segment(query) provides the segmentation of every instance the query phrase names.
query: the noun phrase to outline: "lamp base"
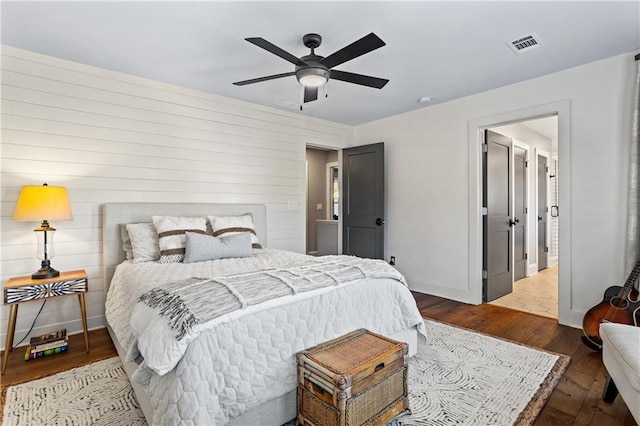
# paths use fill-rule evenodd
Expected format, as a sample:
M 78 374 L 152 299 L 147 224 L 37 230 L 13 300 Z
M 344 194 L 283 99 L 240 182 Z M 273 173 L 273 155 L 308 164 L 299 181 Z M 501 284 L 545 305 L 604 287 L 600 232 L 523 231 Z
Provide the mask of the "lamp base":
M 60 275 L 60 272 L 56 270 L 50 266 L 50 260 L 43 260 L 41 264 L 41 268 L 30 276 L 33 279 L 43 279 L 56 277 Z

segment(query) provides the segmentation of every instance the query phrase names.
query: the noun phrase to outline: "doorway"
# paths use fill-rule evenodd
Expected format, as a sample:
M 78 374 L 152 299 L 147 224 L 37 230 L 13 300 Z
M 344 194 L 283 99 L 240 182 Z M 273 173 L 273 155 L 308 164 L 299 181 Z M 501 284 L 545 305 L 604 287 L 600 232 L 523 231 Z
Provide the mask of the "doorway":
M 502 242 L 496 243 L 497 239 L 483 232 L 485 241 L 483 245 L 487 279 L 482 280 L 485 291 L 483 299 L 489 303 L 558 319 L 558 181 L 557 177 L 558 151 L 558 124 L 557 115 L 540 119 L 527 120 L 502 126 L 489 127 L 484 143 L 489 143 L 487 155 L 491 156 L 496 150 L 491 148 L 492 141 L 501 144 L 501 153 L 484 162 L 483 174 L 487 171 L 492 181 L 487 182 L 494 187 L 482 189 L 491 197 L 492 192 L 500 192 L 498 199 L 503 202 L 505 212 L 498 222 L 504 222 Z M 495 258 L 498 253 L 502 256 L 498 264 L 503 266 L 500 282 L 492 283 L 492 266 L 485 257 Z M 491 208 L 490 203 L 486 224 L 496 220 Z M 505 238 L 511 246 L 506 245 Z M 496 179 L 503 181 L 496 183 Z
M 340 247 L 339 240 L 340 181 L 339 158 L 339 151 L 327 148 L 307 146 L 306 150 L 307 180 L 306 184 L 307 192 L 306 210 L 307 214 L 306 223 L 306 254 L 318 256 L 322 255 L 339 254 Z
M 379 259 L 384 259 L 385 218 L 384 193 L 384 141 L 371 144 L 355 146 L 339 150 L 325 147 L 306 146 L 306 171 L 305 175 L 306 191 L 305 209 L 306 213 L 306 254 L 318 256 L 342 254 Z

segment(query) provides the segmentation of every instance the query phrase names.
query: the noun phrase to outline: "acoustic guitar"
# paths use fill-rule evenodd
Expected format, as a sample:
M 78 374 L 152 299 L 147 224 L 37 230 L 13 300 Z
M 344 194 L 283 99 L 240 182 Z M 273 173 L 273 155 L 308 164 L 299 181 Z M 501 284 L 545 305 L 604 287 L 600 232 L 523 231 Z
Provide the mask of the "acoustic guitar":
M 585 345 L 599 352 L 602 348 L 602 340 L 599 333 L 600 324 L 606 322 L 611 322 L 631 325 L 640 326 L 640 298 L 638 292 L 633 286 L 640 274 L 640 258 L 635 265 L 631 273 L 623 286 L 611 286 L 604 293 L 603 301 L 589 310 L 585 315 L 583 319 L 583 333 L 582 340 Z

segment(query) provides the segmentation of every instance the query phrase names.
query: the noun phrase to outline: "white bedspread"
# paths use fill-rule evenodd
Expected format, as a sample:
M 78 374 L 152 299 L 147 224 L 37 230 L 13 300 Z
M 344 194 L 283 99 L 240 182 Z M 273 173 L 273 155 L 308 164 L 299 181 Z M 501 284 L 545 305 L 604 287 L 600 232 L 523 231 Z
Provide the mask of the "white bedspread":
M 394 279 L 366 279 L 335 287 L 323 288 L 292 296 L 288 296 L 236 311 L 216 319 L 215 324 L 201 331 L 200 336 L 191 342 L 175 367 L 163 375 L 156 374 L 142 363 L 133 378 L 144 384 L 154 409 L 153 424 L 174 425 L 221 424 L 265 402 L 296 389 L 296 370 L 295 353 L 358 328 L 365 328 L 378 333 L 389 335 L 412 326 L 424 327 L 423 320 L 407 287 Z M 129 321 L 139 296 L 157 285 L 191 277 L 212 277 L 262 269 L 288 267 L 304 262 L 307 256 L 275 250 L 256 250 L 256 256 L 242 259 L 229 259 L 187 264 L 161 264 L 153 262 L 137 264 L 126 262 L 118 266 L 107 297 L 106 318 L 122 346 L 135 354 L 139 353 L 146 362 L 155 362 L 157 358 L 164 359 L 167 355 L 151 342 L 148 346 L 142 345 Z M 171 335 L 170 329 L 159 327 L 157 333 L 144 338 L 153 340 L 165 333 Z

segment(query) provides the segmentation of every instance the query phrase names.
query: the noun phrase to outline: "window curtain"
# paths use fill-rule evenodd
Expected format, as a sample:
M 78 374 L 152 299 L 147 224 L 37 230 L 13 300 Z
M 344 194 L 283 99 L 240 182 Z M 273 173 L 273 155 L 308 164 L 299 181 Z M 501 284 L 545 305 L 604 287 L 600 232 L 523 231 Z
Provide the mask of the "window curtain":
M 636 64 L 636 78 L 634 90 L 632 125 L 632 135 L 630 156 L 629 179 L 628 210 L 626 252 L 625 265 L 627 274 L 631 272 L 640 255 L 640 54 L 635 56 Z

